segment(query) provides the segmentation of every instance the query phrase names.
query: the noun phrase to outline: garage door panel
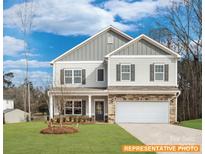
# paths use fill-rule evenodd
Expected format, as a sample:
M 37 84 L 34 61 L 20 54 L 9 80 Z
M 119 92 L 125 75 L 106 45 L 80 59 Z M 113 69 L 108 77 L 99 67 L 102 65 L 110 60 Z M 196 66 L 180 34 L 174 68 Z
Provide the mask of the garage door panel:
M 168 113 L 169 107 L 168 102 L 118 102 L 116 105 L 116 122 L 121 123 L 126 123 L 124 122 L 133 123 L 168 123 Z

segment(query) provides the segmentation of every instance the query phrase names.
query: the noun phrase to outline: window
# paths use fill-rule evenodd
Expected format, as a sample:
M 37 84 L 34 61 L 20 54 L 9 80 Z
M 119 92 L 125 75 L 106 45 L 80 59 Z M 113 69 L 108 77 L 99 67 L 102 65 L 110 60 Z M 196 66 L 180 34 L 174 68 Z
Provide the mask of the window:
M 81 115 L 82 113 L 82 101 L 80 100 L 69 100 L 68 102 L 67 100 L 64 106 L 64 114 L 67 115 Z
M 65 74 L 64 72 L 65 76 L 65 83 L 72 84 L 72 70 L 65 70 Z
M 158 65 L 155 65 L 154 69 L 155 75 L 155 80 L 164 80 L 164 65 L 160 64 L 156 64 Z
M 113 42 L 113 36 L 111 35 L 107 37 L 107 43 L 112 44 Z
M 73 111 L 75 115 L 78 114 L 82 114 L 82 102 L 80 101 L 74 101 L 74 111 Z
M 81 83 L 81 76 L 82 78 L 81 72 L 82 74 L 81 70 L 74 70 L 74 83 Z
M 81 83 L 82 81 L 82 70 L 78 70 L 66 69 L 64 73 L 64 80 L 66 84 L 75 84 L 73 83 L 77 84 L 75 83 Z
M 72 114 L 72 111 L 73 105 L 72 101 L 67 101 L 65 104 L 64 109 L 64 113 L 67 114 Z
M 97 81 L 104 81 L 104 69 L 97 69 Z
M 130 80 L 130 75 L 131 77 L 130 73 L 131 75 L 131 69 L 129 64 L 122 64 L 121 67 L 121 78 L 123 82 L 123 80 L 126 81 Z

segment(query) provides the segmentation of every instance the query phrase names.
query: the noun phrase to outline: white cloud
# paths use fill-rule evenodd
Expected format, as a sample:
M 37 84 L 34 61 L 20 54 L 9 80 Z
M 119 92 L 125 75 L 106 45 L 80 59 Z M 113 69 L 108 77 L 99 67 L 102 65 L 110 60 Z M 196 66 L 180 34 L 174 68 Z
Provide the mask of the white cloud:
M 26 63 L 25 59 L 22 59 L 18 60 L 6 60 L 3 62 L 4 68 L 25 68 L 25 61 Z M 49 64 L 49 62 L 47 61 L 29 60 L 28 63 L 28 67 L 31 68 L 46 68 L 50 67 Z
M 133 25 L 127 25 L 116 21 L 112 13 L 102 8 L 92 5 L 90 0 L 61 0 L 62 1 L 56 0 L 36 0 L 33 5 L 35 9 L 34 8 L 35 15 L 33 19 L 33 30 L 38 31 L 58 34 L 61 35 L 90 35 L 96 32 L 109 25 L 115 26 L 124 31 L 128 30 L 133 29 Z M 20 23 L 19 16 L 18 18 L 17 13 L 23 5 L 21 4 L 17 4 L 8 9 L 4 10 L 4 25 L 8 27 L 15 27 L 15 26 L 19 27 Z
M 49 85 L 47 84 L 51 84 L 51 77 L 52 77 L 50 73 L 42 71 L 30 71 L 29 74 L 29 81 L 31 81 L 32 82 L 34 86 L 40 86 L 44 87 Z M 13 72 L 14 73 L 14 77 L 13 82 L 16 86 L 17 85 L 23 84 L 25 77 L 25 71 L 20 69 L 10 69 L 9 72 Z
M 9 36 L 4 36 L 3 39 L 3 44 L 4 42 L 3 49 L 4 55 L 13 56 L 17 55 L 23 51 L 24 49 L 24 41 L 20 39 L 17 39 L 13 37 Z
M 110 1 L 109 1 L 104 4 L 104 8 L 110 11 L 113 15 L 114 16 L 118 15 L 119 16 L 123 19 L 127 21 L 135 21 L 145 17 L 154 16 L 159 13 L 159 9 L 164 9 L 171 6 L 173 2 L 179 3 L 181 0 L 146 0 L 131 2 L 119 0 L 112 0 Z M 160 12 L 160 13 L 164 13 L 162 12 Z

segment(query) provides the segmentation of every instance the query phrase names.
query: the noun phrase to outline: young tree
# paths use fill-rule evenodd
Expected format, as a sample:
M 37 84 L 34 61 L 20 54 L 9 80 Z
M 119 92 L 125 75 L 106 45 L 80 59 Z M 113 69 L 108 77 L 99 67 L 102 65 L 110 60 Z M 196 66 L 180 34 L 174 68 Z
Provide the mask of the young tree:
M 26 82 L 25 86 L 24 109 L 25 113 L 27 110 L 27 105 L 25 104 L 28 104 L 29 120 L 30 122 L 31 118 L 30 103 L 30 86 L 28 77 L 28 62 L 29 50 L 29 46 L 28 37 L 31 31 L 33 21 L 34 13 L 34 5 L 33 0 L 21 0 L 21 4 L 19 8 L 16 13 L 18 18 L 19 18 L 18 22 L 16 24 L 20 29 L 23 35 L 24 45 L 25 63 L 25 82 Z
M 54 83 L 54 87 L 50 90 L 53 90 L 53 93 L 56 93 L 55 105 L 57 108 L 59 113 L 60 125 L 62 127 L 63 118 L 64 110 L 65 100 L 66 102 L 65 98 L 65 94 L 64 96 L 65 92 L 65 88 L 61 85 L 59 87 L 55 81 Z

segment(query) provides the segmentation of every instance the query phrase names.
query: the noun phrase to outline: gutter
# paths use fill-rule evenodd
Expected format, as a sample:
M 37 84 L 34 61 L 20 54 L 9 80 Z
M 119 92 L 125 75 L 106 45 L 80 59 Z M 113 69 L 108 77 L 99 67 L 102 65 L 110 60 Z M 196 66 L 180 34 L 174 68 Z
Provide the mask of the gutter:
M 180 91 L 135 91 L 127 90 L 121 91 L 117 90 L 113 91 L 114 90 L 109 90 L 108 93 L 111 94 L 173 94 L 180 93 Z M 175 95 L 174 97 L 176 97 Z
M 177 99 L 181 93 L 181 91 L 178 91 L 175 96 L 174 96 L 168 101 L 171 101 L 176 98 Z

